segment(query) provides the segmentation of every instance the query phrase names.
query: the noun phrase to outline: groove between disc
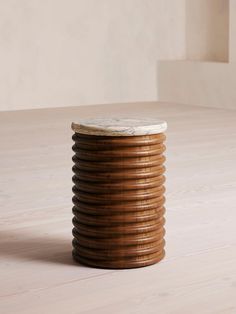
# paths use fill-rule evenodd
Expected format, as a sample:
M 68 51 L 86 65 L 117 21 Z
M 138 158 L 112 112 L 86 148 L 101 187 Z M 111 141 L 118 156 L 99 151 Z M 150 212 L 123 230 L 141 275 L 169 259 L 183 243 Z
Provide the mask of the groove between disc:
M 110 213 L 105 214 L 107 215 L 96 215 L 96 211 L 95 209 L 95 214 L 90 215 L 87 211 L 83 212 L 74 206 L 72 210 L 73 213 L 77 219 L 79 221 L 84 224 L 90 225 L 93 226 L 105 226 L 130 223 L 137 222 L 144 222 L 156 219 L 158 219 L 165 214 L 165 210 L 164 206 L 158 209 L 142 211 L 143 212 L 125 212 L 116 214 Z
M 98 193 L 96 194 L 92 193 L 88 193 L 80 190 L 75 186 L 73 186 L 72 190 L 79 200 L 80 200 L 87 203 L 109 204 L 113 202 L 131 201 L 135 201 L 149 199 L 158 197 L 163 195 L 165 191 L 165 187 L 164 186 L 160 186 L 156 188 L 145 189 L 141 190 L 132 190 L 134 191 L 125 190 L 121 192 L 113 193 Z
M 153 242 L 160 240 L 160 238 L 164 237 L 165 233 L 165 229 L 162 227 L 157 231 L 137 234 L 127 235 L 121 235 L 116 237 L 100 238 L 94 238 L 86 236 L 79 234 L 77 230 L 73 227 L 72 232 L 73 235 L 79 243 L 83 246 L 91 248 L 96 248 L 101 249 L 105 247 L 108 248 L 112 248 L 117 245 L 121 246 L 136 245 Z
M 91 259 L 85 258 L 79 255 L 73 250 L 72 254 L 74 259 L 78 262 L 83 264 L 86 265 L 99 268 L 103 268 L 118 269 L 142 267 L 154 264 L 158 262 L 163 259 L 165 255 L 165 251 L 163 250 L 160 252 L 148 255 L 145 259 L 143 258 L 138 258 L 135 260 L 121 259 L 113 261 L 105 261 L 107 260 L 100 261 L 93 259 Z
M 75 143 L 72 148 L 75 153 L 76 157 L 83 160 L 90 161 L 88 160 L 103 161 L 118 158 L 124 158 L 143 157 L 156 155 L 163 154 L 163 153 L 166 149 L 165 145 L 163 144 L 154 145 L 150 146 L 145 146 L 122 148 L 114 150 L 96 150 L 92 151 L 79 148 Z
M 144 157 L 140 157 L 120 158 L 112 159 L 105 161 L 101 161 L 95 160 L 97 161 L 88 161 L 80 159 L 75 155 L 72 158 L 73 162 L 76 164 L 79 169 L 89 171 L 89 172 L 94 171 L 107 171 L 107 169 L 111 170 L 124 169 L 141 168 L 157 166 L 162 165 L 165 161 L 166 159 L 164 155 L 160 154 L 158 155 Z
M 81 211 L 85 212 L 87 211 L 90 213 L 94 213 L 98 215 L 101 214 L 101 215 L 106 214 L 112 212 L 112 213 L 131 212 L 135 212 L 153 209 L 156 209 L 164 205 L 165 201 L 165 198 L 162 194 L 161 196 L 150 199 L 135 201 L 137 200 L 131 201 L 123 201 L 111 204 L 91 204 L 81 201 L 75 194 L 72 199 L 73 204 Z
M 164 174 L 165 170 L 165 166 L 161 165 L 161 166 L 150 167 L 137 169 L 125 169 L 122 171 L 118 170 L 110 171 L 110 170 L 98 172 L 92 172 L 81 170 L 75 165 L 72 167 L 72 171 L 82 180 L 84 181 L 101 182 L 99 181 L 108 182 L 113 182 L 116 180 L 122 180 L 137 179 L 155 177 Z
M 117 137 L 116 135 L 115 137 L 109 136 L 110 137 L 102 136 L 93 136 L 74 133 L 72 136 L 72 140 L 79 145 L 87 147 L 91 149 L 105 149 L 109 146 L 110 147 L 118 148 L 119 147 L 126 147 L 152 145 L 162 143 L 166 140 L 166 137 L 164 133 L 150 135 L 138 136 Z
M 100 227 L 88 225 L 83 224 L 76 219 L 76 217 L 74 217 L 72 221 L 74 226 L 78 232 L 80 234 L 91 237 L 105 238 L 110 236 L 111 237 L 115 237 L 120 235 L 133 234 L 137 235 L 138 234 L 145 233 L 153 231 L 157 231 L 162 227 L 163 227 L 165 223 L 165 219 L 164 217 L 160 217 L 159 219 L 146 222 L 136 223 L 122 224 L 114 226 L 100 226 Z
M 105 191 L 110 193 L 112 192 L 134 190 L 139 190 L 152 188 L 156 188 L 165 183 L 165 176 L 162 175 L 146 179 L 128 180 L 124 180 L 114 181 L 113 183 L 107 182 L 101 182 L 99 183 L 84 181 L 75 175 L 72 178 L 73 183 L 74 183 L 77 188 L 77 189 L 90 193 L 101 193 Z
M 165 243 L 164 239 L 159 240 L 161 241 L 155 243 L 155 245 L 150 245 L 146 247 L 135 247 L 129 248 L 121 247 L 123 248 L 118 247 L 114 249 L 110 250 L 102 249 L 95 249 L 87 248 L 82 246 L 77 242 L 73 240 L 72 242 L 75 252 L 80 255 L 87 258 L 98 259 L 105 259 L 114 260 L 118 258 L 131 257 L 146 255 L 159 252 L 160 251 L 164 249 Z

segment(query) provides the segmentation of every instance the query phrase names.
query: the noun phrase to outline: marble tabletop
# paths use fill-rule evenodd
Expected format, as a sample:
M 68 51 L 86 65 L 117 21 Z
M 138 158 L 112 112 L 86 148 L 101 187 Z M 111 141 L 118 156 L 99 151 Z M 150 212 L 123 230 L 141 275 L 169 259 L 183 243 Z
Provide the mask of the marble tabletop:
M 156 119 L 144 118 L 97 118 L 95 119 L 82 119 L 72 123 L 72 130 L 77 133 L 85 134 L 89 135 L 108 136 L 134 136 L 143 135 L 156 134 L 164 132 L 167 128 L 167 123 L 164 121 Z

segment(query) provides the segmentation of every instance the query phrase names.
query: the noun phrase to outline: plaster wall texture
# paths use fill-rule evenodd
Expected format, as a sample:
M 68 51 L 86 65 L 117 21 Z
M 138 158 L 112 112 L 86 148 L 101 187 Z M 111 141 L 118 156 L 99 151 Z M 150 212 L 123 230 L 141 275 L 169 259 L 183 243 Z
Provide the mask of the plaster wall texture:
M 149 100 L 157 100 L 157 59 L 181 59 L 185 57 L 185 0 L 179 0 L 43 0 L 0 0 L 0 110 L 13 110 L 35 108 L 69 106 Z

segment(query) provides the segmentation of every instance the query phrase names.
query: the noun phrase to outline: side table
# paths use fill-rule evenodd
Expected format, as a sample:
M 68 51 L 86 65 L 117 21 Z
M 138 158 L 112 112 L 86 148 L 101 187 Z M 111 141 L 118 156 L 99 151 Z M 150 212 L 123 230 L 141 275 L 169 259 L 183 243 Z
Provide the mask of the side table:
M 74 134 L 72 138 L 74 142 L 73 149 L 74 153 L 73 160 L 74 164 L 73 169 L 74 174 L 73 179 L 73 226 L 73 258 L 80 263 L 93 267 L 118 269 L 140 267 L 149 265 L 159 262 L 165 255 L 164 247 L 165 243 L 164 238 L 165 231 L 164 227 L 165 199 L 164 195 L 165 169 L 164 165 L 165 137 L 164 133 L 167 127 L 166 122 L 155 119 L 97 119 L 81 120 L 71 124 Z

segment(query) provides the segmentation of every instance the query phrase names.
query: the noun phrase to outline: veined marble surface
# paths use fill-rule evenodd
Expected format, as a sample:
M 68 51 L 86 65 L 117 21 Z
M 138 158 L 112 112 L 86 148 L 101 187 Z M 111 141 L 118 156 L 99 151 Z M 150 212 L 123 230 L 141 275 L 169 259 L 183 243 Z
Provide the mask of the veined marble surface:
M 99 118 L 95 119 L 90 119 L 84 120 L 86 119 L 81 120 L 72 123 L 72 130 L 77 133 L 92 135 L 109 136 L 134 136 L 141 135 L 156 134 L 164 132 L 167 128 L 167 123 L 161 120 L 146 118 L 139 119 L 121 118 Z

